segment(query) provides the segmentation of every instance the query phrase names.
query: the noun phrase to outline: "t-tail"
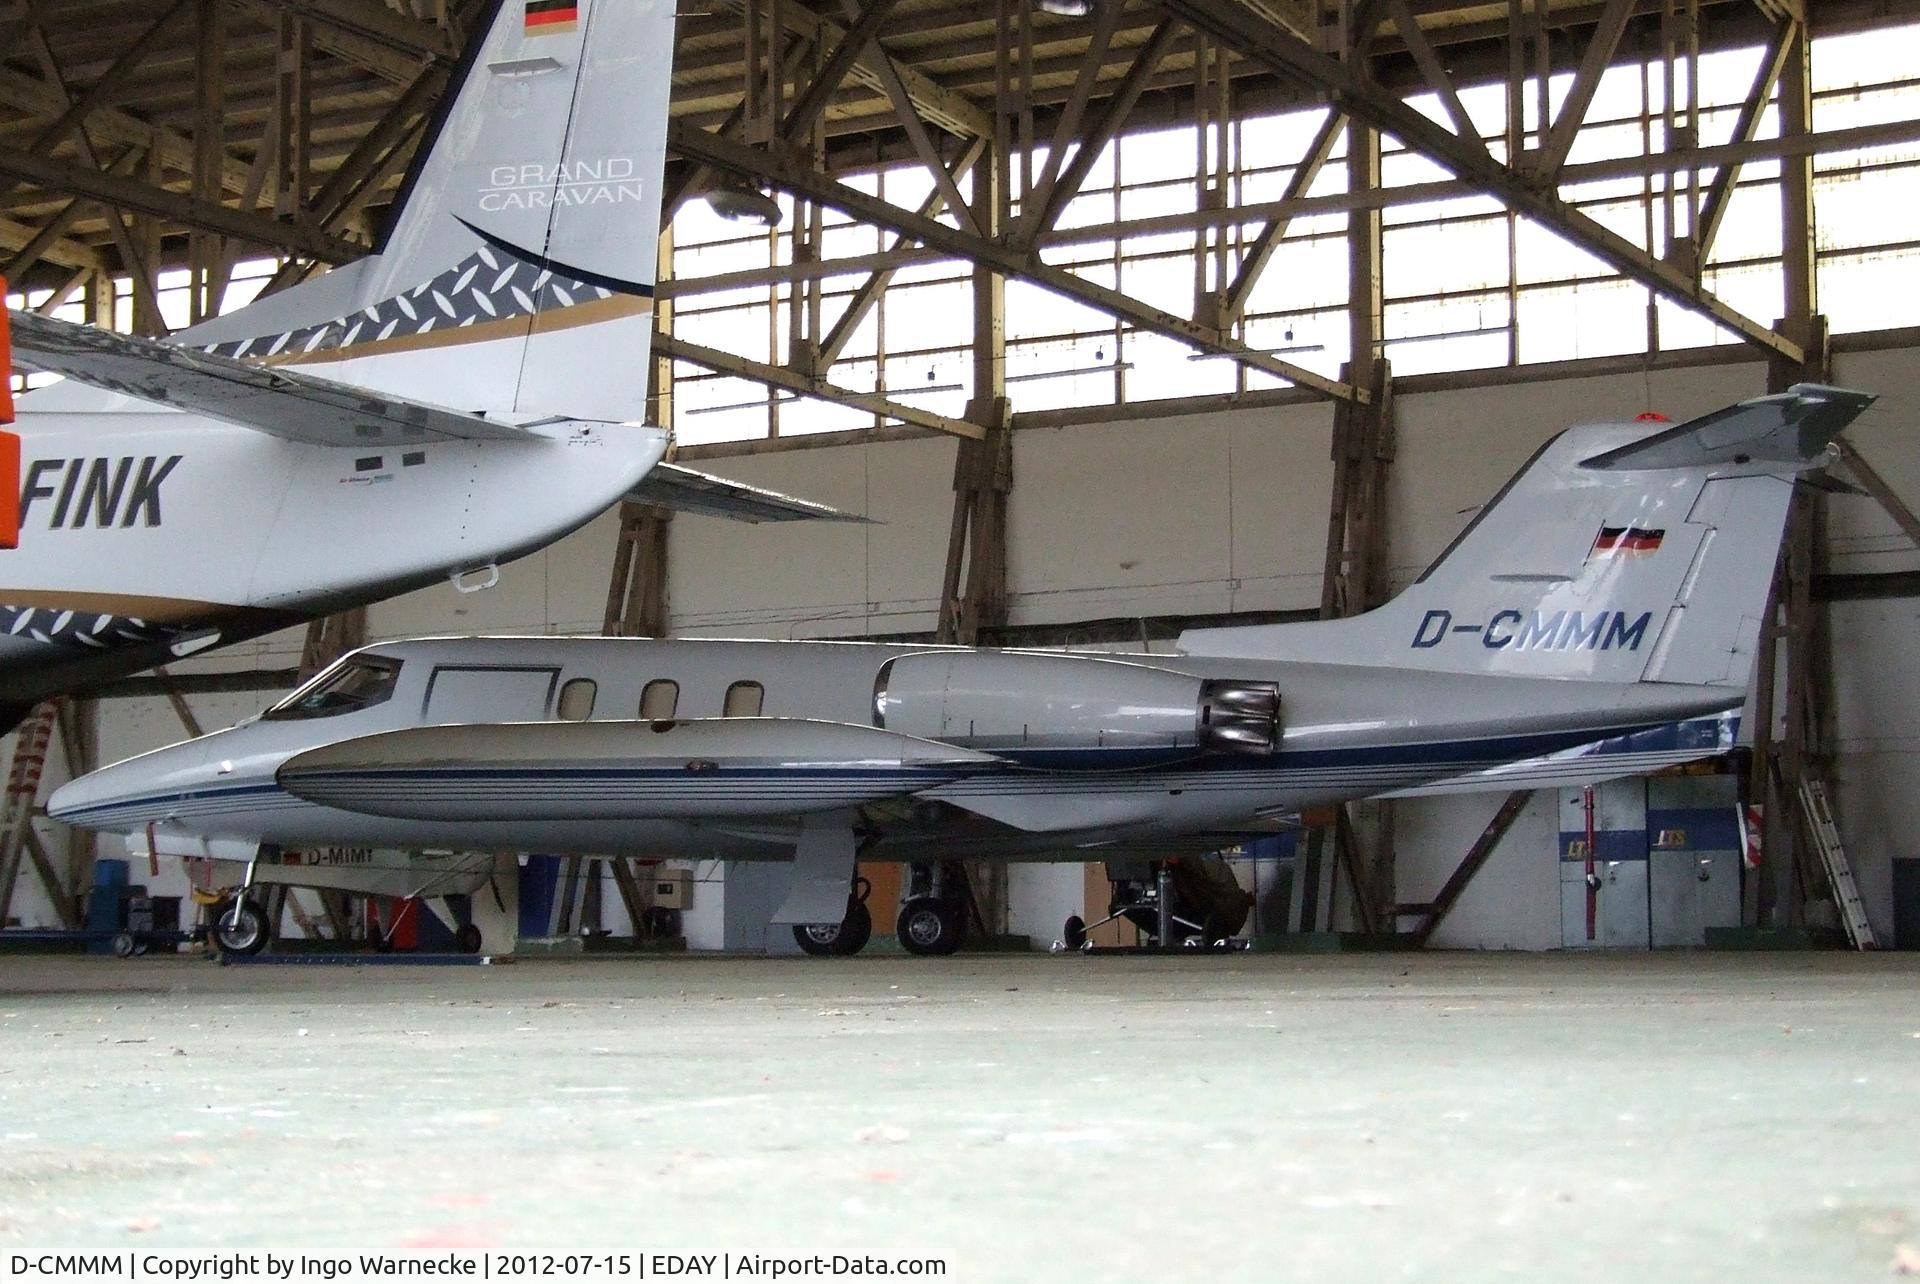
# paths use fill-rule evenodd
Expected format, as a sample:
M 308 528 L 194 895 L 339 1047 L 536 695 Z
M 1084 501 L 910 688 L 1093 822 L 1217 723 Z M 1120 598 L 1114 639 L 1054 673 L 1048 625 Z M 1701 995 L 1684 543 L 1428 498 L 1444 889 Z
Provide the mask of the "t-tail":
M 495 5 L 429 131 L 377 253 L 178 336 L 225 356 L 289 365 L 396 396 L 502 417 L 555 414 L 604 421 L 641 419 L 646 389 L 674 22 L 673 0 L 506 0 Z
M 1180 642 L 1190 654 L 1311 660 L 1460 673 L 1736 688 L 1747 687 L 1791 495 L 1798 475 L 1829 462 L 1829 442 L 1875 399 L 1859 392 L 1802 383 L 1781 394 L 1753 399 L 1647 436 L 1643 423 L 1572 428 L 1546 444 L 1411 587 L 1379 609 L 1343 621 L 1189 631 Z

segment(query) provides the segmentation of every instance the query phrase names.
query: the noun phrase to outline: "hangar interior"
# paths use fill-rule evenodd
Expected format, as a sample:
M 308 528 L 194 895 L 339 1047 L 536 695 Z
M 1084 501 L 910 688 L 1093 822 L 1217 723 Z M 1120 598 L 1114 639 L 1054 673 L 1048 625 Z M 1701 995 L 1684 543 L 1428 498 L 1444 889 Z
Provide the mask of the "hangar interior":
M 1873 0 L 1157 0 L 1153 3 L 732 0 L 680 10 L 649 417 L 674 430 L 678 460 L 870 517 L 871 523 L 748 527 L 629 505 L 511 566 L 486 593 L 445 586 L 182 663 L 38 710 L 15 739 L 0 871 L 0 924 L 76 927 L 97 858 L 119 856 L 34 814 L 44 790 L 79 771 L 248 716 L 346 647 L 369 639 L 452 632 L 885 639 L 1163 651 L 1183 626 L 1359 614 L 1412 580 L 1535 449 L 1571 422 L 1659 415 L 1676 421 L 1803 380 L 1866 389 L 1881 399 L 1848 436 L 1836 488 L 1795 501 L 1746 727 L 1755 750 L 1714 775 L 1608 784 L 1598 792 L 1613 917 L 1578 931 L 1568 890 L 1578 801 L 1551 790 L 1374 804 L 1311 817 L 1274 852 L 1235 861 L 1263 935 L 1396 934 L 1440 947 L 1511 949 L 1699 944 L 1705 928 L 1833 926 L 1833 901 L 1804 815 L 1803 781 L 1828 791 L 1871 928 L 1881 943 L 1920 944 L 1915 714 L 1920 472 L 1908 437 L 1920 399 L 1920 248 L 1904 215 L 1920 194 L 1920 28 Z M 0 65 L 0 238 L 12 305 L 158 336 L 366 252 L 485 0 L 18 0 Z M 975 891 L 991 928 L 1045 945 L 1067 915 L 1105 913 L 1098 871 L 1066 861 L 979 870 Z M 693 948 L 759 949 L 777 867 L 695 868 L 683 928 Z M 556 928 L 626 934 L 649 898 L 609 861 L 571 868 Z M 343 933 L 342 906 L 294 892 L 280 928 L 290 937 Z M 1765 864 L 1742 873 L 1733 823 L 1740 797 L 1766 802 Z M 179 874 L 133 877 L 178 896 Z

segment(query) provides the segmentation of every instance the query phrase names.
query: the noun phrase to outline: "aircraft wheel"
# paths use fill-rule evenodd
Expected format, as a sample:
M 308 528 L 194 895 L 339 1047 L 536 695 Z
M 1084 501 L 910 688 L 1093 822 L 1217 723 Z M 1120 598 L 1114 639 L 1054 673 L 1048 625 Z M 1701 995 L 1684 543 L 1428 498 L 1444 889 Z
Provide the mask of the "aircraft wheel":
M 230 954 L 249 956 L 257 954 L 267 945 L 268 926 L 263 912 L 252 901 L 241 899 L 236 904 L 223 907 L 217 911 L 215 937 L 221 949 Z
M 1084 949 L 1088 941 L 1088 934 L 1085 922 L 1081 916 L 1075 915 L 1067 917 L 1063 926 L 1063 942 L 1068 949 L 1077 950 Z
M 477 925 L 469 923 L 462 926 L 456 931 L 454 939 L 456 947 L 461 953 L 476 954 L 481 951 L 483 940 L 481 931 Z
M 818 957 L 830 956 L 836 952 L 835 947 L 841 931 L 841 924 L 809 924 L 805 925 L 795 925 L 792 929 L 795 940 L 804 953 Z
M 118 958 L 129 958 L 135 956 L 137 943 L 131 933 L 122 931 L 116 934 L 112 939 L 112 951 Z
M 899 943 L 909 953 L 921 956 L 945 956 L 955 953 L 964 941 L 965 923 L 964 910 L 930 897 L 910 899 L 901 909 L 896 930 Z
M 872 925 L 871 916 L 864 903 L 850 896 L 846 915 L 839 924 L 795 925 L 792 930 L 797 943 L 806 954 L 817 956 L 851 956 L 863 948 L 871 937 Z
M 840 933 L 834 944 L 833 953 L 842 956 L 851 956 L 858 953 L 870 940 L 872 933 L 872 917 L 863 901 L 855 900 L 850 902 L 848 914 L 840 926 Z

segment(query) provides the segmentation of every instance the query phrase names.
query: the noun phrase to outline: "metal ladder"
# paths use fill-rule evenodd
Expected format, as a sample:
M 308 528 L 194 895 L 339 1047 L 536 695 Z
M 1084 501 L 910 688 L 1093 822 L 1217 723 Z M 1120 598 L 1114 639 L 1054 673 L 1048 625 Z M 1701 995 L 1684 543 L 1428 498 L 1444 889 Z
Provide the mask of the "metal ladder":
M 1825 786 L 1819 780 L 1803 779 L 1800 783 L 1800 800 L 1834 896 L 1837 908 L 1853 946 L 1858 950 L 1873 950 L 1878 948 L 1832 814 Z

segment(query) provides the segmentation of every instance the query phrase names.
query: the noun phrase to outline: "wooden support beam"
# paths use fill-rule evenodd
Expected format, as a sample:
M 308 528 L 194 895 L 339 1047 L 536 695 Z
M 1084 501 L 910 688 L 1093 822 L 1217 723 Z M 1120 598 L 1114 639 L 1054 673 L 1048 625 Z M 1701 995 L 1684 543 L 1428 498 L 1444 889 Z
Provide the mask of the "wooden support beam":
M 844 310 L 818 346 L 816 371 L 823 373 L 838 357 L 890 283 L 898 269 L 893 267 L 879 267 L 850 295 Z M 965 178 L 986 152 L 986 140 L 974 139 L 951 168 L 951 175 L 955 183 Z M 922 218 L 935 218 L 944 207 L 947 199 L 941 186 L 937 185 L 916 212 Z M 910 246 L 910 237 L 897 235 L 888 251 L 883 252 L 883 263 Z
M 1282 219 L 1461 198 L 1481 189 L 1458 179 L 1443 179 L 1366 191 L 1344 192 L 1246 204 L 1220 210 L 1193 210 L 1106 223 L 1049 228 L 1035 242 L 1045 250 L 1098 244 L 1203 228 L 1230 226 L 1262 219 Z M 1758 139 L 1746 144 L 1723 144 L 1676 153 L 1626 157 L 1568 165 L 1562 175 L 1567 183 L 1581 183 L 1664 174 L 1683 175 L 1718 166 L 1825 152 L 1908 145 L 1920 141 L 1920 121 L 1902 120 L 1781 139 Z M 865 271 L 888 265 L 889 255 L 875 254 L 842 257 L 804 265 L 789 264 L 685 278 L 666 291 L 681 296 Z M 917 266 L 957 256 L 947 251 L 904 249 L 897 266 Z
M 795 144 L 810 132 L 857 62 L 870 55 L 870 48 L 881 28 L 897 7 L 899 0 L 868 0 L 854 17 L 853 24 L 842 33 L 807 85 L 800 93 L 782 121 L 781 136 Z M 890 62 L 881 49 L 879 61 Z M 892 79 L 901 80 L 897 72 Z
M 1044 230 L 1051 227 L 1066 204 L 1077 194 L 1098 158 L 1119 133 L 1176 39 L 1177 25 L 1170 19 L 1161 22 L 1140 48 L 1092 130 L 1080 140 L 1071 162 L 1056 172 L 1057 176 L 1024 197 L 1022 217 L 1015 234 L 1016 243 L 1030 247 Z
M 602 629 L 604 636 L 663 637 L 668 633 L 667 558 L 672 514 L 631 501 L 621 504 L 617 541 Z
M 1591 33 L 1584 55 L 1546 141 L 1532 167 L 1534 172 L 1549 182 L 1557 179 L 1586 116 L 1601 79 L 1611 64 L 1634 8 L 1634 0 L 1608 0 Z
M 154 125 L 117 108 L 97 107 L 85 117 L 85 132 L 96 144 L 158 151 L 169 169 L 184 173 L 191 171 L 195 152 L 191 138 L 176 131 Z M 52 116 L 70 108 L 74 100 L 67 99 L 45 79 L 36 78 L 9 67 L 0 67 L 0 101 L 39 116 Z M 235 194 L 242 189 L 247 165 L 228 154 L 221 161 L 221 182 L 225 191 Z M 52 151 L 51 147 L 39 148 L 30 142 L 25 150 Z
M 647 904 L 632 868 L 631 860 L 623 857 L 612 857 L 607 861 L 618 893 L 632 927 L 632 935 L 637 938 L 644 935 Z
M 1510 793 L 1431 903 L 1425 918 L 1412 935 L 1412 944 L 1425 947 L 1435 931 L 1450 913 L 1467 888 L 1520 815 L 1531 795 L 1528 790 L 1517 790 Z
M 165 697 L 189 738 L 196 739 L 205 734 L 204 728 L 179 689 L 178 685 L 165 666 L 157 666 L 153 671 L 153 676 L 162 683 Z
M 195 13 L 195 78 L 197 99 L 193 133 L 194 155 L 191 190 L 196 198 L 220 203 L 225 119 L 225 8 L 223 0 L 192 0 Z M 190 323 L 196 324 L 216 314 L 220 301 L 215 292 L 217 278 L 223 278 L 222 265 L 226 258 L 223 241 L 216 235 L 196 228 L 189 237 L 190 299 Z
M 1104 4 L 1097 9 L 1094 28 L 1088 39 L 1088 45 L 1073 87 L 1057 118 L 1044 167 L 1032 186 L 1035 193 L 1048 193 L 1057 185 L 1068 150 L 1079 144 L 1082 124 L 1114 33 L 1126 8 L 1124 4 Z
M 885 92 L 878 64 L 888 62 L 903 81 L 921 117 L 957 137 L 991 137 L 993 127 L 990 115 L 962 94 L 944 87 L 931 77 L 898 61 L 869 42 L 855 59 L 847 75 L 879 92 Z M 790 33 L 818 47 L 836 48 L 844 41 L 849 29 L 799 3 L 780 4 L 778 17 Z M 737 13 L 745 13 L 745 0 L 723 0 L 722 7 Z
M 66 234 L 93 203 L 81 200 L 69 202 L 47 222 L 36 228 L 30 228 L 9 219 L 0 218 L 0 242 L 13 252 L 13 256 L 0 271 L 0 276 L 15 281 L 26 269 L 43 260 L 74 268 L 98 272 L 109 269 L 108 259 L 94 247 L 68 238 Z M 138 154 L 128 153 L 135 162 L 139 159 Z
M 1883 476 L 1861 455 L 1853 444 L 1843 436 L 1834 441 L 1842 459 L 1854 476 L 1916 547 L 1920 547 L 1920 518 L 1885 480 Z
M 1292 219 L 1291 213 L 1281 213 L 1270 219 L 1255 236 L 1242 257 L 1235 277 L 1225 292 L 1216 324 L 1224 328 L 1234 325 L 1245 312 L 1252 291 L 1285 236 Z M 1282 203 L 1302 199 L 1316 180 L 1347 123 L 1347 117 L 1330 110 L 1292 173 L 1282 197 Z
M 23 85 L 21 80 L 9 79 L 0 84 L 0 94 L 15 98 L 15 105 L 26 106 L 19 99 L 37 100 L 43 109 L 66 100 L 56 119 L 37 133 L 29 146 L 31 150 L 51 152 L 68 140 L 121 90 L 129 72 L 144 60 L 177 18 L 187 12 L 191 0 L 176 0 L 81 94 L 68 100 L 63 88 L 57 84 Z M 136 132 L 143 128 L 156 135 L 158 131 L 126 116 Z M 158 137 L 137 146 L 151 147 Z
M 1167 11 L 1223 41 L 1269 71 L 1319 87 L 1334 107 L 1384 130 L 1511 208 L 1537 220 L 1619 272 L 1680 305 L 1700 313 L 1763 350 L 1799 360 L 1805 355 L 1797 343 L 1711 294 L 1687 274 L 1580 211 L 1532 173 L 1513 168 L 1407 105 L 1399 96 L 1374 84 L 1359 70 L 1301 40 L 1258 7 L 1243 0 L 1161 0 Z
M 121 210 L 173 222 L 185 227 L 200 227 L 256 246 L 293 251 L 328 263 L 343 263 L 366 254 L 366 246 L 265 216 L 194 198 L 87 166 L 0 145 L 0 173 L 16 176 L 46 189 L 83 196 Z
M 1792 25 L 1784 22 L 1777 29 L 1762 58 L 1753 83 L 1740 109 L 1730 141 L 1736 144 L 1751 144 L 1755 138 L 1766 107 L 1778 82 L 1792 44 Z M 1736 186 L 1742 163 L 1736 159 L 1720 166 L 1709 186 L 1701 211 L 1698 226 L 1688 238 L 1696 272 L 1705 265 Z
M 82 925 L 75 892 L 64 885 L 39 835 L 30 827 L 23 832 L 23 844 L 26 856 L 63 927 L 77 931 Z
M 1433 47 L 1414 15 L 1406 0 L 1384 0 L 1385 7 L 1422 75 L 1441 102 L 1459 138 L 1485 152 L 1484 141 Z
M 985 430 L 979 426 L 894 401 L 882 395 L 845 389 L 791 369 L 745 358 L 669 335 L 656 333 L 653 343 L 661 353 L 723 373 L 736 375 L 787 391 L 874 413 L 881 416 L 963 437 L 982 437 Z
M 931 175 L 949 210 L 955 213 L 963 227 L 977 235 L 982 235 L 982 230 L 965 198 L 960 192 L 924 121 L 920 118 L 909 93 L 891 59 L 884 58 L 875 63 L 882 85 L 894 108 L 897 117 L 922 163 Z
M 930 247 L 989 268 L 1005 276 L 1021 278 L 1114 315 L 1135 326 L 1179 340 L 1204 351 L 1217 352 L 1329 397 L 1345 399 L 1366 394 L 1305 368 L 1252 349 L 1216 329 L 1149 305 L 1044 262 L 1037 254 L 928 219 L 839 182 L 786 153 L 755 149 L 697 128 L 672 123 L 669 128 L 670 149 L 715 167 L 766 180 L 779 188 L 842 211 L 855 218 L 900 232 Z

